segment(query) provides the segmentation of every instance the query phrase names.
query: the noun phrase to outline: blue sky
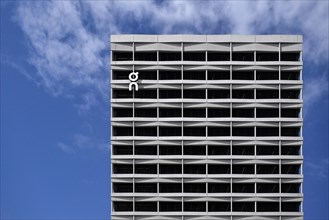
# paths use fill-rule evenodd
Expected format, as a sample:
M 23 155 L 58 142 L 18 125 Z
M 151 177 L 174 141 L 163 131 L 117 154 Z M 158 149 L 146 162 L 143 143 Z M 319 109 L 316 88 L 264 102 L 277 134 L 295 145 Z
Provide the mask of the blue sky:
M 302 34 L 304 38 L 304 69 L 303 73 L 304 85 L 304 166 L 305 182 L 304 186 L 305 202 L 304 207 L 305 219 L 328 219 L 328 168 L 329 164 L 328 149 L 328 27 L 329 1 L 254 1 L 250 2 L 236 1 L 159 1 L 155 2 L 149 1 L 34 1 L 1 1 L 1 45 L 0 49 L 1 79 L 1 219 L 108 219 L 110 211 L 109 140 L 109 49 L 109 38 L 111 34 L 139 33 L 162 34 L 184 33 L 195 34 Z

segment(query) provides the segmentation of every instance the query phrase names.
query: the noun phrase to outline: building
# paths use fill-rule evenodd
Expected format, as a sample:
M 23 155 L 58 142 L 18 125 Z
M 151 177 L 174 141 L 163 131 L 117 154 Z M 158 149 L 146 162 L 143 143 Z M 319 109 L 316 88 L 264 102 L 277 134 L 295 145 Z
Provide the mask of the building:
M 111 40 L 111 173 L 111 215 L 113 220 L 120 219 L 138 220 L 142 219 L 201 220 L 219 219 L 236 220 L 258 219 L 277 220 L 303 219 L 302 166 L 303 162 L 302 149 L 303 140 L 302 135 L 302 36 L 298 35 L 112 35 Z

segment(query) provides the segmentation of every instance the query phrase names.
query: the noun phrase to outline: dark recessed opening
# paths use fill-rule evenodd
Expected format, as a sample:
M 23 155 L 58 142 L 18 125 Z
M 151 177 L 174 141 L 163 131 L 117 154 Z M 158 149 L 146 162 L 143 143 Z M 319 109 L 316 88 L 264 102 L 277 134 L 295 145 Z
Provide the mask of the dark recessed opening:
M 155 117 L 156 119 L 157 115 L 157 109 L 155 108 L 135 108 L 135 117 L 150 117 L 154 118 Z
M 206 165 L 204 164 L 185 164 L 184 167 L 184 174 L 206 174 Z
M 277 71 L 257 71 L 256 74 L 256 80 L 279 80 L 279 72 Z
M 196 90 L 188 89 L 190 90 L 185 89 L 183 92 L 183 97 L 186 99 L 190 98 L 199 99 L 204 99 L 206 98 L 205 91 L 206 90 L 201 90 L 197 89 L 199 90 L 194 89 Z
M 254 90 L 233 90 L 232 93 L 233 98 L 244 99 L 253 99 L 254 97 Z
M 156 212 L 157 210 L 157 202 L 135 202 L 135 211 L 152 212 Z
M 182 211 L 182 203 L 180 202 L 159 202 L 159 206 L 160 212 L 177 212 Z
M 230 155 L 230 146 L 225 146 L 217 145 L 219 146 L 208 145 L 208 155 Z
M 133 115 L 133 109 L 131 108 L 113 108 L 112 111 L 112 117 L 132 117 Z
M 300 110 L 300 108 L 285 108 L 281 109 L 281 117 L 299 118 Z
M 185 193 L 206 193 L 206 183 L 184 183 L 184 188 L 183 186 L 184 192 Z
M 224 117 L 230 117 L 230 109 L 228 108 L 208 108 L 208 118 Z
M 113 145 L 113 155 L 132 155 L 133 153 L 133 147 L 131 146 L 115 145 Z
M 184 155 L 206 155 L 206 146 L 202 145 L 199 145 L 195 146 L 184 146 Z
M 157 165 L 155 164 L 135 164 L 135 174 L 157 174 Z
M 133 191 L 133 184 L 131 183 L 113 183 L 113 192 L 116 193 L 132 193 Z
M 228 183 L 208 183 L 208 193 L 230 193 L 230 184 Z
M 140 98 L 142 99 L 147 98 L 151 98 L 156 99 L 157 97 L 157 90 L 155 89 L 144 89 L 136 91 L 134 93 L 134 98 Z
M 208 70 L 208 80 L 230 80 L 230 72 L 228 71 L 212 71 Z
M 208 136 L 230 136 L 230 128 L 228 127 L 208 127 Z
M 233 71 L 232 74 L 232 79 L 235 80 L 254 80 L 254 72 L 252 71 Z
M 282 183 L 281 186 L 281 192 L 284 193 L 300 193 L 300 184 L 298 183 Z
M 257 147 L 257 155 L 279 155 L 279 146 L 269 146 L 263 145 L 265 146 L 260 145 L 258 146 Z
M 252 145 L 246 145 L 244 146 L 233 146 L 232 151 L 232 155 L 254 155 L 254 146 Z
M 181 146 L 169 145 L 160 145 L 159 148 L 159 155 L 181 155 L 182 153 L 182 148 Z
M 277 127 L 256 127 L 256 135 L 257 137 L 272 136 L 278 136 L 279 134 L 279 128 Z
M 230 212 L 231 208 L 231 206 L 230 202 L 208 202 L 208 211 L 211 212 Z
M 179 98 L 183 97 L 181 95 L 181 90 L 174 90 L 160 89 L 159 92 L 159 98 Z
M 255 210 L 255 206 L 254 202 L 233 202 L 233 211 L 240 212 L 254 212 Z
M 181 117 L 181 108 L 159 108 L 159 117 Z
M 284 174 L 300 174 L 300 165 L 281 165 L 281 173 Z
M 205 52 L 184 52 L 183 55 L 183 60 L 186 61 L 205 61 Z
M 182 79 L 181 75 L 181 71 L 172 71 L 160 70 L 159 73 L 159 80 L 180 80 Z
M 185 202 L 183 203 L 184 207 L 184 211 L 191 212 L 205 212 L 206 210 L 206 202 Z
M 135 136 L 157 136 L 157 127 L 135 127 Z
M 232 55 L 232 60 L 235 61 L 254 61 L 254 52 L 233 52 Z
M 292 136 L 296 137 L 300 136 L 300 127 L 282 127 L 281 130 L 281 135 L 284 136 Z
M 230 52 L 211 52 L 209 51 L 207 55 L 208 62 L 209 61 L 230 61 Z
M 232 193 L 254 193 L 255 190 L 254 183 L 233 183 L 232 186 Z
M 247 109 L 237 108 L 233 108 L 232 111 L 232 116 L 235 117 L 249 118 L 253 118 L 254 116 L 254 110 L 253 108 Z
M 123 71 L 113 70 L 112 73 L 112 79 L 115 80 L 126 80 L 130 79 L 128 78 L 129 74 L 133 71 Z
M 208 164 L 208 174 L 230 174 L 230 165 L 226 165 L 220 164 L 222 165 L 212 164 Z
M 300 78 L 300 72 L 298 71 L 281 71 L 281 80 L 299 80 Z
M 232 167 L 233 171 L 232 169 L 233 172 L 231 173 L 236 174 L 252 174 L 256 173 L 254 171 L 254 165 L 247 164 L 245 165 L 235 165 L 235 163 Z
M 206 115 L 206 109 L 201 108 L 195 109 L 197 108 L 185 108 L 184 107 L 183 112 L 184 117 L 205 117 Z
M 159 168 L 160 168 L 159 170 L 160 174 L 182 174 L 182 166 L 179 164 L 160 164 Z
M 183 60 L 181 58 L 181 52 L 167 52 L 159 51 L 159 61 L 179 61 Z
M 205 136 L 206 134 L 206 127 L 184 127 L 183 130 L 184 131 L 183 135 L 186 136 Z
M 129 89 L 122 90 L 124 89 L 113 89 L 112 92 L 113 90 L 112 96 L 114 99 L 117 98 L 133 98 L 133 92 L 128 90 Z
M 150 52 L 135 52 L 134 55 L 134 60 L 137 61 L 157 61 L 157 53 L 156 51 L 152 52 L 154 51 Z
M 257 89 L 256 92 L 256 98 L 259 99 L 275 99 L 279 98 L 279 90 L 269 90 Z
M 116 174 L 132 174 L 133 172 L 133 165 L 119 164 L 114 164 L 113 167 L 113 173 Z
M 279 193 L 279 184 L 277 183 L 257 183 L 257 193 Z
M 205 71 L 184 71 L 183 74 L 183 79 L 186 80 L 205 80 Z
M 300 90 L 281 90 L 281 98 L 286 99 L 299 99 L 300 94 Z
M 157 80 L 157 71 L 138 71 L 139 74 L 138 75 L 139 79 L 142 80 Z
M 240 136 L 253 137 L 254 135 L 254 127 L 233 127 L 232 130 L 232 136 Z
M 113 51 L 112 54 L 113 61 L 132 61 L 133 59 L 133 52 L 125 52 Z
M 278 212 L 279 210 L 279 202 L 257 202 L 257 212 Z
M 157 183 L 135 183 L 135 192 L 138 193 L 157 193 Z
M 143 146 L 137 145 L 135 147 L 135 155 L 157 155 L 157 146 L 155 145 L 147 145 Z
M 181 136 L 182 134 L 181 127 L 160 127 L 159 129 L 160 133 L 159 136 Z
M 256 52 L 256 60 L 259 61 L 279 61 L 279 53 L 277 52 Z
M 281 211 L 284 212 L 300 212 L 300 202 L 282 202 L 281 205 Z
M 257 164 L 257 174 L 279 174 L 279 165 L 275 165 L 261 164 Z
M 208 89 L 208 99 L 229 99 L 230 97 L 230 90 L 218 89 Z
M 133 134 L 133 128 L 131 127 L 122 127 L 114 126 L 113 129 L 113 136 L 132 136 Z
M 256 117 L 259 118 L 264 118 L 279 117 L 279 109 L 275 108 L 257 108 L 256 111 Z
M 300 155 L 300 146 L 281 146 L 281 154 L 284 155 Z
M 133 211 L 133 202 L 113 202 L 113 206 L 114 206 L 113 208 L 115 212 L 122 211 Z
M 181 193 L 182 191 L 182 184 L 180 183 L 159 183 L 159 188 L 160 186 L 159 192 L 162 193 Z
M 281 52 L 281 61 L 299 61 L 300 59 L 300 52 Z

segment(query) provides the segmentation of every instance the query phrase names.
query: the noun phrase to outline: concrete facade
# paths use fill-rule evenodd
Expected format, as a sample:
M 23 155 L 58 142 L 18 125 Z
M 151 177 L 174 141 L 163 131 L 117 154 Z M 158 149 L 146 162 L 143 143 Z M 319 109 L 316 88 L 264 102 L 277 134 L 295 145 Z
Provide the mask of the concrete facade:
M 113 220 L 129 219 L 133 220 L 146 219 L 203 219 L 244 220 L 251 219 L 292 220 L 303 219 L 302 166 L 303 162 L 302 149 L 303 142 L 302 131 L 303 120 L 302 115 L 302 36 L 298 35 L 111 35 L 111 197 L 111 216 Z M 131 82 L 128 78 L 130 72 L 138 72 L 138 91 L 129 91 L 128 87 Z

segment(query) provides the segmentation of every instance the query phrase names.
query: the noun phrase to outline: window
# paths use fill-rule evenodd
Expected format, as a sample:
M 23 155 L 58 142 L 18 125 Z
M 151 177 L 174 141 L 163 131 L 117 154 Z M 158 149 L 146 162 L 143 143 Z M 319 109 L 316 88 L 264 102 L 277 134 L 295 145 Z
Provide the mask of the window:
M 259 118 L 266 118 L 279 117 L 279 109 L 275 108 L 257 108 L 256 111 L 256 117 Z
M 159 202 L 159 206 L 160 212 L 180 212 L 182 209 L 182 203 L 180 202 Z
M 124 98 L 133 98 L 133 93 L 127 89 L 123 90 L 124 89 L 113 89 L 112 98 L 121 98 L 119 99 Z
M 181 127 L 160 127 L 159 129 L 160 133 L 159 136 L 181 136 L 182 134 Z
M 224 117 L 230 117 L 230 109 L 228 108 L 208 108 L 208 118 Z
M 232 115 L 233 117 L 248 118 L 253 118 L 254 116 L 254 109 L 252 108 L 247 109 L 239 108 L 233 108 L 232 111 Z
M 133 71 L 123 71 L 113 70 L 112 73 L 112 79 L 115 80 L 126 80 L 130 79 L 128 78 L 129 74 Z
M 298 71 L 282 71 L 281 74 L 281 80 L 300 80 L 300 72 Z
M 206 165 L 204 164 L 185 164 L 184 167 L 184 174 L 206 174 Z
M 282 193 L 300 193 L 300 184 L 298 183 L 282 183 L 281 185 L 281 189 Z
M 256 135 L 257 137 L 272 136 L 278 136 L 279 134 L 279 128 L 277 127 L 256 127 Z
M 135 192 L 140 193 L 157 193 L 157 183 L 135 183 Z
M 230 146 L 220 146 L 220 145 L 218 146 L 208 145 L 208 155 L 230 155 Z
M 136 200 L 135 205 L 135 211 L 152 212 L 156 212 L 157 210 L 157 202 L 137 202 Z
M 135 174 L 157 174 L 157 165 L 155 164 L 135 164 Z
M 257 193 L 279 193 L 279 184 L 277 183 L 257 183 Z
M 178 89 L 173 90 L 161 89 L 159 91 L 159 97 L 162 98 L 167 98 L 165 99 L 174 98 L 179 98 L 183 97 L 181 95 L 181 90 L 176 90 Z
M 208 136 L 230 136 L 230 128 L 228 127 L 208 127 Z
M 134 60 L 137 61 L 157 61 L 157 52 L 155 51 L 151 51 L 153 52 L 135 52 L 134 56 Z
M 172 71 L 160 70 L 159 73 L 159 80 L 180 80 L 182 79 L 181 75 L 181 71 Z
M 245 146 L 233 146 L 232 151 L 232 155 L 254 155 L 254 146 L 252 145 L 247 145 Z
M 206 193 L 206 183 L 184 183 L 184 193 Z
M 259 99 L 275 99 L 279 98 L 279 91 L 277 90 L 269 90 L 257 89 L 256 92 L 256 98 Z
M 159 147 L 159 151 L 160 151 L 159 155 L 181 155 L 182 153 L 182 148 L 181 146 L 165 145 L 160 145 Z
M 133 128 L 131 127 L 124 127 L 114 126 L 113 129 L 113 136 L 132 136 L 133 134 Z
M 206 202 L 185 202 L 183 203 L 184 207 L 184 211 L 189 212 L 205 212 L 206 210 Z
M 254 61 L 254 52 L 233 52 L 232 55 L 232 60 L 235 61 Z
M 134 98 L 139 98 L 143 99 L 148 98 L 156 99 L 157 97 L 157 90 L 155 89 L 145 89 L 141 90 L 135 91 L 134 96 Z M 130 90 L 129 92 L 131 92 Z
M 282 127 L 281 130 L 281 135 L 284 136 L 290 136 L 299 137 L 300 135 L 300 128 L 298 127 Z
M 181 52 L 167 52 L 159 51 L 159 61 L 179 61 L 183 60 L 181 58 Z
M 113 167 L 113 173 L 116 174 L 132 174 L 133 172 L 133 165 L 119 164 L 114 164 Z
M 211 212 L 230 212 L 231 206 L 230 202 L 208 202 L 208 211 Z
M 300 91 L 301 90 L 281 90 L 281 98 L 286 99 L 299 99 Z
M 185 89 L 183 92 L 183 97 L 187 99 L 188 98 L 201 99 L 205 99 L 206 95 L 205 90 L 201 90 L 197 89 L 199 90 L 194 89 L 196 90 L 188 89 L 190 90 Z
M 257 71 L 256 74 L 256 80 L 278 80 L 279 78 L 279 72 L 277 71 Z
M 198 117 L 202 118 L 206 116 L 206 109 L 202 109 L 190 108 L 185 108 L 184 107 L 183 112 L 184 117 Z
M 208 164 L 208 174 L 230 174 L 230 165 L 226 165 L 220 164 L 221 165 L 215 164 Z
M 281 165 L 281 173 L 284 174 L 300 174 L 300 165 Z
M 184 146 L 184 155 L 206 155 L 206 146 L 202 145 L 200 145 L 195 146 Z
M 257 212 L 278 212 L 279 210 L 279 202 L 257 202 Z
M 208 183 L 208 193 L 230 193 L 230 183 Z
M 182 113 L 181 115 L 182 112 L 180 108 L 159 108 L 159 117 L 181 117 Z
M 139 80 L 157 80 L 157 71 L 137 71 L 140 73 L 138 74 Z
M 181 174 L 182 172 L 182 166 L 179 164 L 175 165 L 177 164 L 160 164 L 159 168 L 160 174 Z
M 281 110 L 281 117 L 294 118 L 299 118 L 300 110 L 300 108 L 284 108 L 282 109 Z
M 113 155 L 132 155 L 133 153 L 133 147 L 131 146 L 114 145 L 113 145 Z
M 205 52 L 184 52 L 183 55 L 183 60 L 186 61 L 205 61 Z
M 232 169 L 234 170 L 232 170 L 233 172 L 231 173 L 236 174 L 252 174 L 256 173 L 254 171 L 254 167 L 253 163 L 252 165 L 247 164 L 249 165 L 239 165 L 233 164 Z
M 160 189 L 159 192 L 162 193 L 181 193 L 182 191 L 182 184 L 180 183 L 161 183 L 160 181 L 159 185 Z
M 132 117 L 133 115 L 133 109 L 131 108 L 113 108 L 112 113 L 112 117 Z
M 256 52 L 256 60 L 259 61 L 279 61 L 279 53 L 277 52 Z
M 133 59 L 133 52 L 127 52 L 113 51 L 112 54 L 112 60 L 115 61 L 132 61 Z
M 207 55 L 208 61 L 230 61 L 230 52 L 211 52 L 209 51 Z
M 300 59 L 300 52 L 281 52 L 281 61 L 299 61 Z
M 122 211 L 133 211 L 133 202 L 113 202 L 113 206 L 114 206 L 113 208 L 115 212 Z
M 281 205 L 281 211 L 284 212 L 300 212 L 300 202 L 282 202 Z
M 279 165 L 273 165 L 261 164 L 257 164 L 257 174 L 279 174 Z
M 135 148 L 135 155 L 157 155 L 157 146 L 155 145 L 145 145 L 147 146 L 136 145 Z
M 216 89 L 208 89 L 208 99 L 226 99 L 230 98 L 230 90 Z
M 272 145 L 268 146 L 263 146 L 259 145 L 261 146 L 257 146 L 257 155 L 279 155 L 279 146 L 270 146 Z
M 232 130 L 232 136 L 238 136 L 253 137 L 254 135 L 254 127 L 233 127 Z
M 240 212 L 254 212 L 255 210 L 255 206 L 254 202 L 233 202 L 233 211 Z
M 233 71 L 232 74 L 232 79 L 235 80 L 254 80 L 254 72 L 252 71 Z
M 300 146 L 281 146 L 281 154 L 284 155 L 300 155 Z
M 155 117 L 156 119 L 157 115 L 157 109 L 155 108 L 135 108 L 135 117 L 150 117 L 154 118 Z
M 116 193 L 132 193 L 133 191 L 133 184 L 131 183 L 113 183 L 113 192 Z
M 157 136 L 157 127 L 135 127 L 135 136 Z
M 208 80 L 230 80 L 230 72 L 228 71 L 216 71 L 208 70 Z
M 254 193 L 255 190 L 254 183 L 233 183 L 232 186 L 232 192 L 235 193 Z
M 183 79 L 186 80 L 205 80 L 205 71 L 184 71 L 183 74 Z
M 244 99 L 253 99 L 254 97 L 254 90 L 233 90 L 232 93 L 233 98 Z

